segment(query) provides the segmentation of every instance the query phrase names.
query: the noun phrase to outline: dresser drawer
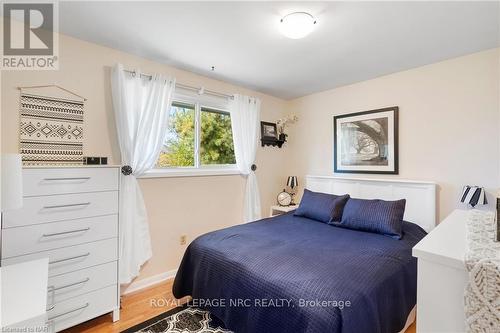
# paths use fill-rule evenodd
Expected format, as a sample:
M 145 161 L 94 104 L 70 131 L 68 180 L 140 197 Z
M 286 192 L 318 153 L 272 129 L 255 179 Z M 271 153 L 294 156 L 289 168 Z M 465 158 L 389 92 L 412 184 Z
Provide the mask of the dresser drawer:
M 100 290 L 96 291 L 77 297 L 66 300 L 55 305 L 54 308 L 47 313 L 48 317 L 48 323 L 54 327 L 55 331 L 59 331 L 104 314 L 110 312 L 118 307 L 118 301 L 117 286 L 111 286 Z
M 50 277 L 101 264 L 117 260 L 118 253 L 117 242 L 117 237 L 111 239 L 103 240 L 54 250 L 14 257 L 2 260 L 2 265 L 8 265 L 27 261 L 42 258 L 49 257 L 49 277 Z
M 91 242 L 104 239 L 117 237 L 118 229 L 118 215 L 108 215 L 104 216 L 49 223 L 12 228 L 2 229 L 2 257 L 6 258 L 70 246 Z
M 110 286 L 116 286 L 118 282 L 117 269 L 117 262 L 111 262 L 106 264 L 100 265 L 77 271 L 49 278 L 48 285 L 48 293 L 47 300 L 49 305 L 59 303 L 65 300 Z
M 112 191 L 110 192 L 101 192 L 76 194 L 58 195 L 34 197 L 25 197 L 23 201 L 23 208 L 16 210 L 8 211 L 4 213 L 3 228 L 7 228 L 73 219 L 104 215 L 114 214 L 118 213 L 118 191 Z
M 89 192 L 98 191 L 109 191 L 118 190 L 119 184 L 119 169 L 111 167 L 84 167 L 80 168 L 23 168 L 23 186 L 24 196 L 33 196 Z

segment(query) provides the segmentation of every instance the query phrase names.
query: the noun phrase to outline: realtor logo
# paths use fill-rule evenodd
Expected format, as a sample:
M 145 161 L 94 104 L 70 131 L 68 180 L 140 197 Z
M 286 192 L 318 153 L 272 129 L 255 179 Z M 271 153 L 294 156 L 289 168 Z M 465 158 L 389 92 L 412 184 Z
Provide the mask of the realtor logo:
M 1 65 L 2 69 L 23 70 L 44 70 L 57 69 L 57 38 L 56 29 L 57 25 L 56 16 L 57 3 L 51 2 L 44 2 L 28 3 L 24 2 L 6 3 L 2 4 L 3 15 L 2 34 L 3 38 L 2 49 L 3 47 Z

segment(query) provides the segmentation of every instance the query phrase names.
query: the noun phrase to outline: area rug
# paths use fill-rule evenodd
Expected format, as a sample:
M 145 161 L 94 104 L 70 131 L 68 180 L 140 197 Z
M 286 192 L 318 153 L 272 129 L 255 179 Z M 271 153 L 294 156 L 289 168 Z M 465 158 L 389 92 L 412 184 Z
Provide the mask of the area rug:
M 198 308 L 190 307 L 178 307 L 126 330 L 121 333 L 233 333 L 226 329 L 222 321 L 207 311 Z

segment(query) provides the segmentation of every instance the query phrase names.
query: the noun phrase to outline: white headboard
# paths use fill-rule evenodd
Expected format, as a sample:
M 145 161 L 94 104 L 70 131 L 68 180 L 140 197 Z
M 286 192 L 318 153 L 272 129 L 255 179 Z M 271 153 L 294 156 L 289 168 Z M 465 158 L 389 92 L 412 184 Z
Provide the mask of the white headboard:
M 425 181 L 418 181 L 387 179 L 374 179 L 354 178 L 330 176 L 320 176 L 308 175 L 306 178 L 306 188 L 313 191 L 340 195 L 347 194 L 354 198 L 391 200 L 406 199 L 405 220 L 417 224 L 427 231 L 432 230 L 436 224 L 436 183 Z

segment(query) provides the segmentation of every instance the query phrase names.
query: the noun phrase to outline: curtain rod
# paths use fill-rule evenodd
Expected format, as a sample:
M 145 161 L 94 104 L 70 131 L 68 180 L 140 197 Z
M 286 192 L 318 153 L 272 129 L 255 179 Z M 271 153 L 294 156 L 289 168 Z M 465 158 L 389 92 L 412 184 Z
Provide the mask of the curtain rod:
M 210 95 L 223 98 L 234 99 L 234 96 L 232 95 L 227 94 L 214 91 L 207 89 L 203 87 L 196 87 L 179 83 L 176 83 L 176 87 L 178 87 L 182 89 L 194 91 L 201 95 L 204 94 Z M 151 74 L 140 73 L 141 76 L 145 77 L 152 78 Z M 135 74 L 136 72 L 132 70 L 127 70 L 125 69 L 124 71 L 129 73 L 133 73 Z

